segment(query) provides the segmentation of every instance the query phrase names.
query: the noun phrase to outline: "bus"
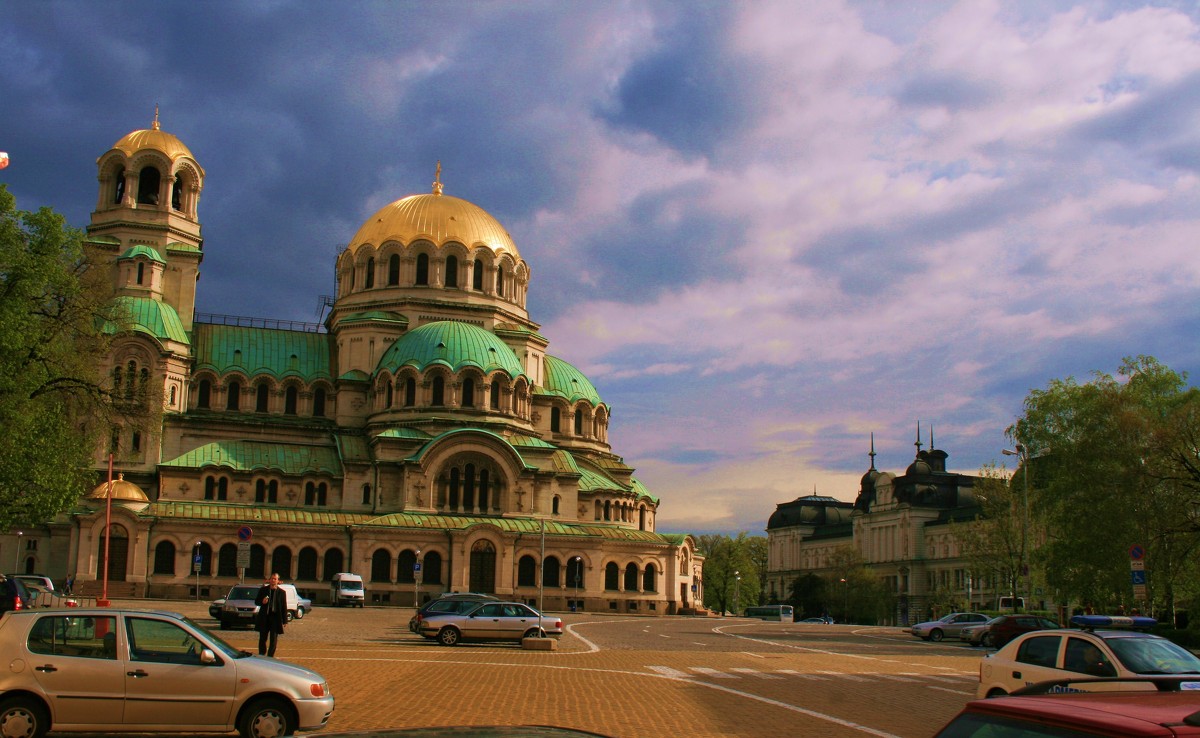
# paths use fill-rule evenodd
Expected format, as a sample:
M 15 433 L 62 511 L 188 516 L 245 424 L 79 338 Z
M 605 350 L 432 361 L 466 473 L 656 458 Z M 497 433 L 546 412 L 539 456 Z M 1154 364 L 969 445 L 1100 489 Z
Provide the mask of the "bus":
M 745 617 L 750 618 L 755 618 L 767 621 L 794 622 L 794 611 L 792 605 L 767 605 L 763 606 L 748 607 L 745 611 Z

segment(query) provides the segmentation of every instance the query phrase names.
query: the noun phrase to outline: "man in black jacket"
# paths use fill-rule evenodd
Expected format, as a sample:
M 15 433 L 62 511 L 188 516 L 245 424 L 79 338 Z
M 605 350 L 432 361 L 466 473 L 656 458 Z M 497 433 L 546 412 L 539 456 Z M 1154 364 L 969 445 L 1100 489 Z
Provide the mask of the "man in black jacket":
M 266 584 L 259 589 L 255 599 L 258 609 L 255 616 L 255 626 L 259 633 L 258 655 L 274 656 L 276 651 L 278 636 L 284 633 L 287 613 L 286 594 L 279 588 L 280 576 L 276 573 L 272 573 Z

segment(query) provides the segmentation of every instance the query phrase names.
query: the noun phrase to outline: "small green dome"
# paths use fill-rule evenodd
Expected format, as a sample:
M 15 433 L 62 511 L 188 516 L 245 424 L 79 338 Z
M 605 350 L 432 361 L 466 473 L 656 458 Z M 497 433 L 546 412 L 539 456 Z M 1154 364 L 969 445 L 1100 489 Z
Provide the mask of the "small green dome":
M 569 363 L 550 355 L 546 355 L 545 360 L 546 378 L 542 393 L 555 395 L 563 398 L 572 403 L 580 399 L 586 399 L 594 406 L 602 405 L 602 401 L 597 391 L 590 381 L 577 369 Z
M 486 373 L 499 370 L 514 378 L 524 374 L 521 363 L 511 349 L 495 335 L 481 328 L 465 323 L 453 321 L 438 321 L 415 328 L 396 341 L 381 358 L 376 370 L 395 373 L 407 365 L 423 372 L 431 366 L 442 365 L 454 373 L 466 367 L 475 367 Z
M 171 305 L 146 297 L 118 296 L 115 301 L 116 309 L 121 320 L 128 320 L 129 324 L 121 326 L 110 321 L 104 324 L 103 329 L 106 333 L 113 334 L 121 330 L 128 330 L 149 335 L 160 342 L 171 341 L 190 345 L 190 341 L 177 313 Z
M 166 262 L 156 250 L 146 245 L 138 245 L 128 249 L 118 257 L 118 261 L 123 260 L 135 259 L 141 257 L 157 263 L 166 264 Z

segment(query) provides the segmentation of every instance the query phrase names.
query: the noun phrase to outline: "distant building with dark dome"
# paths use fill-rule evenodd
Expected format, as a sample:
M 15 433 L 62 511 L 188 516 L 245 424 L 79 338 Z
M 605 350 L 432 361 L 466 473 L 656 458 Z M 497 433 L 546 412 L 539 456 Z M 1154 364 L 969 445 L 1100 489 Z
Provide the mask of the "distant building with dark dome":
M 767 594 L 775 602 L 789 599 L 794 581 L 809 573 L 829 578 L 840 575 L 831 564 L 838 549 L 852 547 L 896 597 L 895 623 L 904 624 L 926 616 L 933 591 L 951 592 L 963 606 L 983 607 L 995 595 L 970 581 L 968 566 L 951 531 L 951 522 L 973 520 L 981 513 L 972 488 L 977 477 L 946 471 L 947 453 L 933 447 L 932 436 L 929 449 L 921 449 L 919 437 L 916 457 L 901 476 L 875 469 L 873 440 L 870 468 L 861 478 L 859 491 L 853 503 L 814 494 L 779 504 L 767 523 L 768 551 Z
M 525 310 L 532 271 L 503 225 L 476 204 L 444 194 L 439 164 L 431 192 L 403 197 L 372 214 L 336 259 L 336 295 L 326 299 L 327 317 L 319 324 L 198 314 L 194 307 L 205 248 L 236 248 L 234 244 L 205 244 L 197 209 L 207 176 L 187 145 L 160 128 L 156 115 L 153 128 L 130 132 L 97 160 L 99 192 L 84 244 L 110 276 L 127 322 L 109 327 L 115 339 L 104 371 L 114 391 L 129 398 L 161 398 L 165 412 L 160 429 L 116 428 L 95 463 L 105 494 L 92 493 L 76 510 L 39 530 L 24 530 L 20 567 L 75 578 L 77 590 L 96 591 L 106 574 L 111 596 L 216 597 L 241 579 L 258 580 L 275 571 L 320 602 L 327 597 L 327 581 L 338 571 L 363 575 L 369 602 L 404 605 L 447 590 L 488 592 L 554 608 L 666 614 L 690 610 L 703 595 L 694 537 L 657 532 L 658 500 L 607 443 L 612 410 L 583 372 L 549 352 L 550 342 Z M 109 451 L 121 481 L 106 486 Z

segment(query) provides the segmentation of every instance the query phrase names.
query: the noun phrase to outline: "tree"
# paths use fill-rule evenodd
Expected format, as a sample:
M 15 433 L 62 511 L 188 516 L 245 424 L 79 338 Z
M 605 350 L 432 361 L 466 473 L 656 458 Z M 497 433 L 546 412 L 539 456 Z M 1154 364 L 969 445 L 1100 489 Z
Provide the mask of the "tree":
M 736 538 L 721 534 L 703 535 L 699 536 L 699 544 L 706 557 L 702 574 L 705 606 L 722 612 L 733 612 L 736 598 L 737 610 L 760 601 L 760 575 L 753 551 L 757 545 L 747 532 L 742 531 Z
M 1097 372 L 1089 383 L 1080 385 L 1072 378 L 1052 381 L 1045 390 L 1035 390 L 1026 398 L 1024 415 L 1006 433 L 1024 448 L 1034 517 L 1041 521 L 1046 543 L 1038 552 L 1046 565 L 1046 582 L 1063 596 L 1110 607 L 1134 602 L 1130 581 L 1129 549 L 1136 544 L 1146 549 L 1148 603 L 1170 611 L 1179 596 L 1191 596 L 1196 590 L 1194 554 L 1200 541 L 1200 530 L 1194 517 L 1200 503 L 1200 476 L 1191 473 L 1197 466 L 1200 431 L 1200 392 L 1187 386 L 1187 379 L 1148 356 L 1123 359 L 1117 378 Z
M 830 572 L 826 577 L 825 592 L 827 596 L 824 609 L 839 621 L 866 624 L 874 624 L 888 619 L 895 607 L 895 597 L 885 584 L 879 580 L 860 553 L 852 544 L 839 547 L 831 553 L 829 564 Z
M 951 523 L 951 529 L 963 555 L 969 563 L 969 571 L 976 577 L 983 576 L 987 581 L 995 583 L 999 592 L 1017 596 L 1027 554 L 1028 533 L 1025 529 L 1025 513 L 1023 492 L 1014 491 L 1013 481 L 1004 469 L 989 465 L 981 469 L 980 474 L 974 485 L 974 495 L 980 507 L 980 513 L 975 520 L 964 523 Z
M 79 231 L 66 226 L 64 218 L 45 207 L 36 212 L 17 211 L 14 196 L 0 184 L 0 426 L 5 430 L 0 439 L 0 529 L 43 522 L 70 507 L 95 479 L 91 468 L 98 435 L 131 411 L 116 405 L 96 371 L 109 347 L 104 325 L 126 325 L 128 320 L 112 313 L 111 289 L 102 269 L 89 270 Z M 133 415 L 146 410 L 144 402 Z

